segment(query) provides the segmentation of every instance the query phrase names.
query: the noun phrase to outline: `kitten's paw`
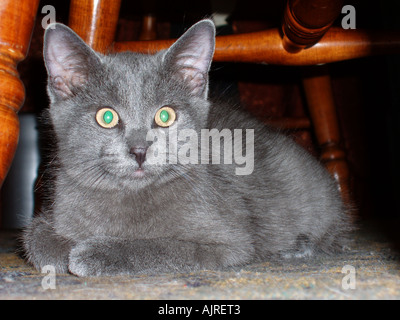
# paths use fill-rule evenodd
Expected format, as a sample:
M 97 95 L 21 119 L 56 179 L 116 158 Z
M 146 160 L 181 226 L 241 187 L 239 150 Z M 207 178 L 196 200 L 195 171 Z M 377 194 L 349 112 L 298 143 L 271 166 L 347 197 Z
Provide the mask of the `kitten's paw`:
M 71 250 L 69 258 L 69 271 L 74 274 L 80 277 L 106 276 L 115 275 L 126 273 L 120 268 L 120 262 L 113 252 L 107 248 L 98 243 L 91 243 L 90 241 L 86 241 L 77 245 Z
M 83 243 L 76 246 L 71 250 L 69 258 L 69 264 L 68 268 L 71 273 L 81 277 L 96 276 L 100 275 L 100 264 L 101 264 L 99 260 L 95 258 L 98 255 L 92 253 L 93 249 L 89 248 Z

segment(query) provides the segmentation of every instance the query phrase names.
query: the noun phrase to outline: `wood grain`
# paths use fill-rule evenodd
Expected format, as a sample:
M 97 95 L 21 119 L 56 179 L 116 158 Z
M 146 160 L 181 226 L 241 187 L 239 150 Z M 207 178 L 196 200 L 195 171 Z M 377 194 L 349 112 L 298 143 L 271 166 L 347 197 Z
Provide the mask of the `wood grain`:
M 71 0 L 70 5 L 69 26 L 90 46 L 95 50 L 103 53 L 107 52 L 114 40 L 119 15 L 121 0 L 114 0 L 110 1 L 106 0 Z
M 1 186 L 12 162 L 18 141 L 19 131 L 19 122 L 17 114 L 24 101 L 25 95 L 25 91 L 17 70 L 17 64 L 26 57 L 31 37 L 37 10 L 39 4 L 39 0 L 22 1 L 8 0 L 0 0 L 0 21 L 1 25 L 0 30 L 0 121 L 1 125 L 0 134 L 0 186 Z
M 343 0 L 288 0 L 286 4 L 282 26 L 283 38 L 283 46 L 288 52 L 295 53 L 300 51 L 305 48 L 316 44 L 328 30 L 339 15 L 343 4 Z
M 346 30 L 334 27 L 328 30 L 319 43 L 313 46 L 297 53 L 290 53 L 284 49 L 280 31 L 276 28 L 263 31 L 243 34 L 239 34 L 224 36 L 217 36 L 216 41 L 216 48 L 214 57 L 214 61 L 223 62 L 237 62 L 260 63 L 278 65 L 292 65 L 301 66 L 323 64 L 371 56 L 381 54 L 396 54 L 400 53 L 400 32 L 377 32 L 357 30 Z M 114 51 L 130 51 L 154 54 L 158 51 L 169 48 L 176 40 L 156 40 L 154 41 L 145 41 L 115 42 L 113 48 Z
M 341 136 L 332 89 L 328 68 L 325 66 L 316 67 L 313 74 L 303 78 L 303 86 L 307 103 L 315 134 L 318 143 L 321 149 L 321 160 L 328 170 L 338 183 L 339 188 L 345 201 L 350 204 L 349 170 L 345 153 L 341 146 Z

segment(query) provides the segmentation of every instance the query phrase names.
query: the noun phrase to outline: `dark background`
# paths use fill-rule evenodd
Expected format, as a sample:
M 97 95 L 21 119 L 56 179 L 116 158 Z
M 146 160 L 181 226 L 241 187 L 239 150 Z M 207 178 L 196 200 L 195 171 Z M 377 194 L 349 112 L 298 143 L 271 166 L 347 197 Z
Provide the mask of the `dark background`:
M 343 136 L 343 146 L 346 150 L 351 172 L 352 195 L 360 217 L 400 218 L 400 170 L 398 166 L 400 159 L 399 147 L 400 129 L 399 125 L 400 115 L 400 57 L 397 55 L 372 57 L 337 63 L 329 65 L 336 104 Z M 228 87 L 228 95 L 237 97 L 245 107 L 262 119 L 271 119 L 291 116 L 298 117 L 307 116 L 307 109 L 301 86 L 301 76 L 307 67 L 287 67 L 229 63 L 212 65 L 211 79 L 214 94 L 218 94 L 222 88 Z M 148 12 L 156 13 L 158 38 L 178 37 L 185 29 L 202 18 L 211 16 L 214 9 L 207 1 L 142 1 L 140 5 L 135 1 L 123 0 L 116 40 L 136 40 L 139 34 L 142 16 Z M 46 75 L 42 57 L 43 32 L 41 21 L 44 16 L 41 12 L 42 6 L 50 4 L 56 8 L 58 22 L 68 23 L 69 1 L 41 1 L 28 59 L 19 64 L 19 70 L 26 89 L 26 101 L 21 112 L 39 114 L 48 104 L 45 87 Z M 253 31 L 280 26 L 285 1 L 271 1 L 237 0 L 235 8 L 228 19 L 229 25 L 218 28 L 218 34 Z M 397 0 L 371 1 L 344 1 L 356 8 L 356 29 L 387 30 L 400 30 L 398 15 L 400 4 Z M 316 146 L 312 130 L 299 130 L 289 132 L 296 140 L 316 156 L 320 153 Z M 340 15 L 335 23 L 338 27 L 344 15 Z

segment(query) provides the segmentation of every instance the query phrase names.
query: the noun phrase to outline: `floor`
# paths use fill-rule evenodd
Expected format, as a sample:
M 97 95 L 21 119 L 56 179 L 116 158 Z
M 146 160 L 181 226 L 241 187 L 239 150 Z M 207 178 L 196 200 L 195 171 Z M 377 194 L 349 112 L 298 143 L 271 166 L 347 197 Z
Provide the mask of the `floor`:
M 370 223 L 354 234 L 354 243 L 350 249 L 344 253 L 333 257 L 320 257 L 310 260 L 287 261 L 283 263 L 272 263 L 268 262 L 250 265 L 240 269 L 225 271 L 204 271 L 186 274 L 166 274 L 155 276 L 105 277 L 97 278 L 80 278 L 67 274 L 54 275 L 38 272 L 24 262 L 16 252 L 16 232 L 4 231 L 0 232 L 0 299 L 170 299 L 400 299 L 400 250 L 390 234 L 398 235 L 399 225 L 389 222 L 382 228 Z

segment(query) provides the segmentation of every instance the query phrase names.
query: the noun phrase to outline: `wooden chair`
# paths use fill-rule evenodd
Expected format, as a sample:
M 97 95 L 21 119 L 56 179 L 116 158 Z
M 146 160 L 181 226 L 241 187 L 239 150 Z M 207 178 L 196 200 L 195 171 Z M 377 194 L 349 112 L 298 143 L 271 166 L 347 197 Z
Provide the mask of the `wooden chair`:
M 378 34 L 356 30 L 344 30 L 340 28 L 331 28 L 332 23 L 340 13 L 343 2 L 339 0 L 287 0 L 282 27 L 253 33 L 224 36 L 217 36 L 214 61 L 261 63 L 298 66 L 313 66 L 378 54 L 400 53 L 400 39 L 399 34 L 382 33 Z M 0 68 L 6 72 L 0 72 L 0 119 L 2 124 L 0 131 L 0 183 L 2 183 L 12 160 L 18 137 L 18 120 L 16 114 L 24 100 L 24 91 L 16 70 L 17 63 L 25 57 L 39 0 L 30 0 L 22 3 L 11 0 L 0 0 Z M 312 125 L 322 152 L 321 159 L 337 181 L 344 197 L 347 198 L 349 193 L 349 172 L 344 150 L 340 146 L 341 139 L 329 76 L 326 68 L 320 65 L 312 76 L 304 78 L 303 83 L 310 113 Z M 121 0 L 71 0 L 69 24 L 92 48 L 100 52 L 129 50 L 139 52 L 154 52 L 166 48 L 172 44 L 175 40 L 153 41 L 113 42 L 118 20 Z

